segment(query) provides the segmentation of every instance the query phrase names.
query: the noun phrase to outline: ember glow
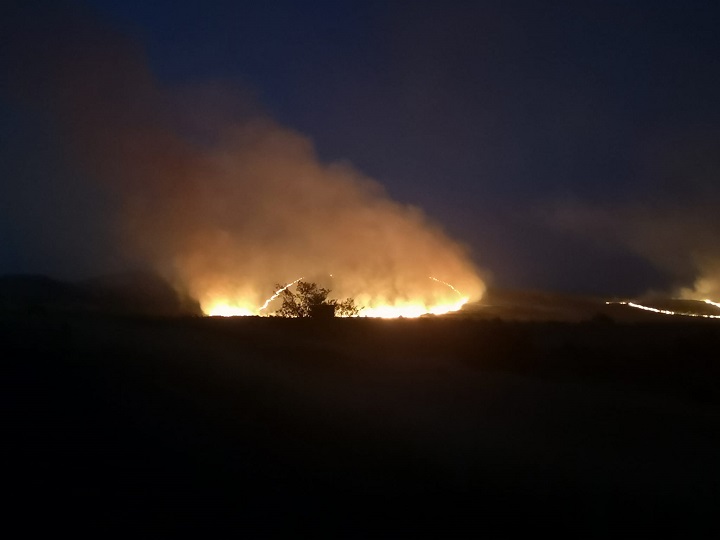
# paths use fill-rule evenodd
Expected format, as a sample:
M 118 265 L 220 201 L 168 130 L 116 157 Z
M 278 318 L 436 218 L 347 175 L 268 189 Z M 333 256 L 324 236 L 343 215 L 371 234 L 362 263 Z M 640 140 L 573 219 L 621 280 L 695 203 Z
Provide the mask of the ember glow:
M 464 305 L 468 302 L 469 298 L 464 296 L 452 285 L 443 281 L 433 277 L 429 277 L 429 279 L 445 286 L 458 296 L 454 299 L 442 300 L 435 304 L 425 303 L 421 301 L 402 301 L 384 304 L 382 303 L 373 305 L 372 301 L 369 306 L 362 309 L 358 316 L 384 318 L 394 318 L 398 317 L 413 318 L 428 314 L 437 315 L 441 315 L 460 310 Z
M 358 316 L 384 318 L 396 318 L 400 317 L 409 318 L 414 318 L 429 314 L 436 315 L 441 315 L 460 310 L 467 302 L 467 298 L 463 298 L 453 303 L 430 305 L 412 302 L 381 305 L 374 307 L 364 308 Z
M 429 275 L 429 279 L 442 284 L 446 286 L 458 294 L 458 295 L 461 299 L 463 296 L 454 286 L 444 281 L 443 281 Z
M 429 279 L 446 287 L 448 291 L 438 295 L 437 287 L 432 285 L 427 289 L 433 292 L 433 296 L 416 300 L 408 299 L 400 299 L 393 301 L 385 297 L 374 298 L 367 294 L 358 295 L 358 305 L 362 307 L 357 316 L 362 317 L 385 318 L 414 318 L 429 314 L 434 315 L 441 315 L 460 310 L 470 299 L 457 290 L 453 285 L 433 277 Z M 230 300 L 224 299 L 211 302 L 205 312 L 208 316 L 221 316 L 225 317 L 242 316 L 256 316 L 269 315 L 267 308 L 285 290 L 291 287 L 304 278 L 299 278 L 284 286 L 267 299 L 259 308 L 249 307 L 248 303 L 241 300 Z
M 249 308 L 220 301 L 218 303 L 211 305 L 206 313 L 210 316 L 230 317 L 241 316 L 251 316 L 256 314 L 253 310 Z
M 633 308 L 650 312 L 672 316 L 679 316 L 712 319 L 720 319 L 720 315 L 714 315 L 689 312 L 680 312 L 669 310 L 656 308 L 629 301 L 621 301 L 615 302 L 607 301 L 606 305 L 626 305 Z M 717 303 L 705 299 L 705 303 L 720 307 Z
M 258 312 L 262 312 L 268 307 L 271 302 L 280 296 L 280 294 L 303 279 L 302 277 L 301 277 L 287 284 L 283 287 L 279 289 L 271 296 L 267 299 L 259 309 Z

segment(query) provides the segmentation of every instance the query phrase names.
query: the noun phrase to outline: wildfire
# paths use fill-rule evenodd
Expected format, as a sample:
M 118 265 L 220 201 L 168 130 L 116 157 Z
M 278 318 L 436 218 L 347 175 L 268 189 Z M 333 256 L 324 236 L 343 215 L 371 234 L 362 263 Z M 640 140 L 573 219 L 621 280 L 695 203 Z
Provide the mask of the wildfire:
M 469 300 L 451 284 L 431 276 L 428 278 L 447 287 L 457 294 L 458 298 L 455 302 L 451 301 L 429 305 L 422 302 L 400 302 L 392 304 L 383 304 L 364 308 L 358 316 L 382 318 L 396 318 L 400 317 L 409 318 L 416 318 L 427 314 L 438 315 L 442 315 L 460 310 Z
M 469 297 L 465 296 L 451 284 L 431 276 L 429 279 L 445 286 L 456 294 L 458 298 L 454 300 L 445 300 L 433 303 L 421 300 L 399 300 L 395 301 L 377 300 L 372 298 L 360 299 L 359 303 L 364 306 L 357 316 L 361 317 L 382 318 L 416 318 L 426 314 L 441 315 L 460 310 L 469 300 Z M 304 278 L 301 277 L 287 284 L 265 300 L 259 308 L 252 307 L 246 302 L 221 299 L 210 302 L 207 309 L 203 304 L 203 311 L 210 316 L 234 317 L 239 316 L 262 316 L 272 301 L 278 298 L 282 292 L 296 284 Z
M 446 286 L 458 294 L 458 296 L 462 298 L 462 294 L 452 285 L 444 281 L 443 281 L 429 275 L 429 279 L 442 284 Z
M 609 305 L 613 304 L 618 305 L 626 305 L 633 308 L 660 314 L 666 315 L 705 318 L 710 319 L 720 319 L 720 315 L 714 315 L 686 312 L 678 312 L 670 310 L 656 308 L 644 305 L 629 301 L 621 301 L 613 302 L 609 301 L 605 303 Z M 714 306 L 720 308 L 720 304 L 706 299 L 704 302 Z
M 283 287 L 276 291 L 273 295 L 269 297 L 259 309 L 258 312 L 265 310 L 271 302 L 277 298 L 283 292 L 293 285 L 304 279 L 301 277 L 287 284 Z
M 368 307 L 363 309 L 358 316 L 363 317 L 388 318 L 396 318 L 400 317 L 409 318 L 416 318 L 426 314 L 441 315 L 460 310 L 467 302 L 469 298 L 462 298 L 453 303 L 439 304 L 430 306 L 420 303 L 400 303 L 393 305 L 381 305 L 374 307 Z
M 250 316 L 258 314 L 253 309 L 248 307 L 230 303 L 227 301 L 220 300 L 212 304 L 207 310 L 203 309 L 208 316 L 234 317 L 237 316 Z

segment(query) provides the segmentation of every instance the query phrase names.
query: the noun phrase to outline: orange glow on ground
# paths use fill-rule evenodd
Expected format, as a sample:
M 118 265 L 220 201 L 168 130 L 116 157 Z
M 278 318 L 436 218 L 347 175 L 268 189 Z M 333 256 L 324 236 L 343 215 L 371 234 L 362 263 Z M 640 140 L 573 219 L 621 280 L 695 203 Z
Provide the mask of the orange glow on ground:
M 203 308 L 203 311 L 209 316 L 231 317 L 240 316 L 249 316 L 258 315 L 252 309 L 238 305 L 234 305 L 225 301 L 218 301 L 209 308 L 207 310 Z
M 393 302 L 382 300 L 375 301 L 371 298 L 364 302 L 357 303 L 366 305 L 359 312 L 357 317 L 381 318 L 416 318 L 425 315 L 442 315 L 460 310 L 469 301 L 469 297 L 465 297 L 453 285 L 433 277 L 429 277 L 429 279 L 448 288 L 448 295 L 458 297 L 454 300 L 449 297 L 435 303 L 431 303 L 421 300 L 404 300 Z M 227 298 L 213 299 L 213 300 L 202 305 L 203 312 L 210 316 L 232 317 L 243 316 L 268 316 L 265 310 L 273 300 L 277 299 L 282 291 L 294 285 L 304 278 L 299 278 L 272 294 L 261 306 L 253 306 L 248 302 L 241 299 L 231 300 Z
M 403 317 L 408 318 L 416 318 L 425 315 L 442 315 L 460 310 L 468 302 L 468 298 L 463 298 L 453 303 L 441 304 L 428 306 L 421 303 L 400 303 L 393 305 L 381 305 L 363 308 L 356 317 L 393 318 Z M 218 301 L 204 312 L 209 316 L 233 317 L 242 316 L 262 316 L 261 310 L 235 305 L 227 301 Z
M 381 305 L 374 307 L 363 308 L 357 316 L 361 317 L 392 318 L 404 317 L 405 318 L 416 318 L 421 316 L 430 314 L 435 315 L 442 315 L 460 310 L 468 301 L 468 298 L 462 298 L 453 303 L 432 305 L 428 306 L 421 303 L 401 303 L 393 305 Z
M 665 315 L 674 316 L 693 317 L 711 319 L 720 319 L 720 315 L 713 315 L 688 312 L 678 312 L 670 310 L 656 308 L 629 301 L 621 301 L 615 302 L 607 301 L 606 305 L 626 305 L 633 308 L 641 310 Z M 715 306 L 720 307 L 717 303 L 707 300 L 704 302 Z

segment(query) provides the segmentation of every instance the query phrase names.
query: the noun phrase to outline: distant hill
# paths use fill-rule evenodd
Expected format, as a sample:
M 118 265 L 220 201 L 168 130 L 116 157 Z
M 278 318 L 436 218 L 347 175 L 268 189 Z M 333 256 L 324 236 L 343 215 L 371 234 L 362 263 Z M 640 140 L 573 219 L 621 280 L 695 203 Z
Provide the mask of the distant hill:
M 466 306 L 459 314 L 482 318 L 497 318 L 505 320 L 530 321 L 563 321 L 576 322 L 586 320 L 606 314 L 607 310 L 604 299 L 592 296 L 574 295 L 545 291 L 500 289 L 490 288 L 481 301 Z
M 128 272 L 101 276 L 77 282 L 65 282 L 41 275 L 12 275 L 0 276 L 0 314 L 87 313 L 158 316 L 203 315 L 198 302 L 179 293 L 163 278 L 149 272 Z M 668 322 L 680 320 L 709 320 L 695 317 L 674 317 L 635 308 L 619 303 L 628 300 L 657 309 L 685 313 L 720 315 L 720 308 L 699 301 L 681 300 L 658 296 L 635 299 L 600 297 L 542 291 L 501 289 L 490 288 L 481 301 L 466 305 L 463 309 L 443 317 L 478 319 L 500 319 L 508 321 L 549 321 L 570 322 L 595 321 L 640 322 L 649 321 Z
M 664 322 L 683 320 L 705 320 L 696 315 L 720 315 L 720 309 L 700 301 L 674 299 L 657 295 L 637 299 L 587 296 L 543 291 L 496 289 L 490 288 L 481 301 L 467 305 L 455 315 L 476 318 L 496 318 L 504 320 L 527 321 L 549 321 L 578 322 L 592 320 L 600 321 L 637 322 L 653 321 Z M 697 317 L 670 316 L 652 311 L 639 309 L 623 303 L 629 301 L 658 310 L 666 310 L 681 314 L 693 314 Z
M 41 275 L 8 275 L 0 277 L 0 312 L 37 314 L 48 313 L 94 313 L 163 316 L 196 315 L 202 314 L 198 303 L 192 299 L 181 295 L 165 280 L 154 274 L 142 272 L 133 272 L 101 276 L 77 282 L 65 282 Z

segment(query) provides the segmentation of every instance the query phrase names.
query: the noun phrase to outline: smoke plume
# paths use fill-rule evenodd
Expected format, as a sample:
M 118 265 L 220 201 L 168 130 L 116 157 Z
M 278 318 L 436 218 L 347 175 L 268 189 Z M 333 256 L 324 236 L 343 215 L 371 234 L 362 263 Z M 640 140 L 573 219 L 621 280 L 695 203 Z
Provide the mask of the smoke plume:
M 717 180 L 720 174 L 720 150 L 716 143 L 720 138 L 717 133 L 677 134 L 670 142 L 655 148 L 647 174 L 649 185 L 640 186 L 642 195 L 628 196 L 626 201 L 600 207 L 578 202 L 562 202 L 553 206 L 552 221 L 560 228 L 610 246 L 619 246 L 645 259 L 671 278 L 674 285 L 667 293 L 689 299 L 720 299 L 720 185 Z
M 321 163 L 307 137 L 270 120 L 243 92 L 227 84 L 213 83 L 167 88 L 154 77 L 136 44 L 81 14 L 63 20 L 62 28 L 46 25 L 15 32 L 9 72 L 12 93 L 48 114 L 62 139 L 63 150 L 73 166 L 105 189 L 118 204 L 113 216 L 121 250 L 147 262 L 180 289 L 198 299 L 206 312 L 223 305 L 237 312 L 256 312 L 278 283 L 287 283 L 301 277 L 327 285 L 338 298 L 353 297 L 359 305 L 380 310 L 395 306 L 398 314 L 410 314 L 481 297 L 484 286 L 463 247 L 449 238 L 418 209 L 392 201 L 380 185 L 344 163 Z

